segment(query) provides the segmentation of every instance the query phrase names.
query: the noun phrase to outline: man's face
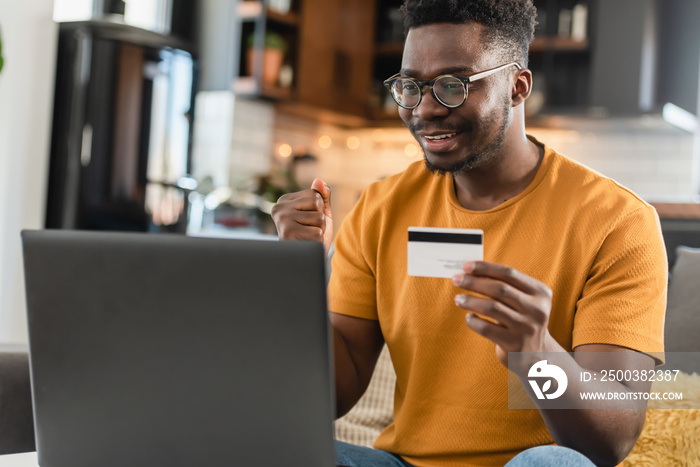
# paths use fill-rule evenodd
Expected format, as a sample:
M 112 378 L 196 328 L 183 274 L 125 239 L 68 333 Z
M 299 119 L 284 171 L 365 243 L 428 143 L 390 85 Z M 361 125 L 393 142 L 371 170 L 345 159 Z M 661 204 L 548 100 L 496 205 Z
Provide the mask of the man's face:
M 485 166 L 496 159 L 512 117 L 510 96 L 512 88 L 510 68 L 469 84 L 467 101 L 457 108 L 447 108 L 438 102 L 427 87 L 423 88 L 424 94 L 420 105 L 413 109 L 399 109 L 400 116 L 424 150 L 426 166 L 432 171 L 442 173 L 458 173 Z M 475 23 L 460 24 L 440 23 L 410 29 L 406 40 L 402 63 L 401 75 L 421 80 L 430 80 L 442 74 L 466 76 L 502 65 L 502 59 L 484 46 L 481 40 L 483 26 Z

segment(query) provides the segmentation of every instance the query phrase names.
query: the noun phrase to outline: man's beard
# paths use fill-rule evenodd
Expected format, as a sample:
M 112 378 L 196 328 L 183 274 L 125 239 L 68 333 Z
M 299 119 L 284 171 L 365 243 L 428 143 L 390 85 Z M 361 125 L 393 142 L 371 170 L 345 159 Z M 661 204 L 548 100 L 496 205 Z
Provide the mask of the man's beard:
M 448 173 L 453 175 L 466 172 L 475 168 L 483 165 L 495 159 L 505 140 L 505 134 L 511 120 L 509 112 L 510 110 L 510 102 L 504 102 L 502 123 L 498 129 L 497 137 L 489 143 L 483 148 L 471 152 L 464 158 L 446 167 L 439 167 L 431 162 L 424 155 L 424 161 L 426 168 L 434 174 L 438 174 L 442 176 Z

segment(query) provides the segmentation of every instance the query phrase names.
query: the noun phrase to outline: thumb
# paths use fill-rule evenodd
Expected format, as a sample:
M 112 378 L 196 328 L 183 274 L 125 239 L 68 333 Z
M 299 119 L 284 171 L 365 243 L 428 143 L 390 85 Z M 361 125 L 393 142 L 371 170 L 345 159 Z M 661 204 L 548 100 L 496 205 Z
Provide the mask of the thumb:
M 326 210 L 330 210 L 330 203 L 331 191 L 327 184 L 320 178 L 315 178 L 312 183 L 311 188 L 316 191 L 322 196 L 326 209 Z
M 331 193 L 330 189 L 326 183 L 320 178 L 315 178 L 310 188 L 316 191 L 322 196 L 324 203 L 325 226 L 323 230 L 323 242 L 326 256 L 327 258 L 333 237 L 333 223 L 330 197 Z

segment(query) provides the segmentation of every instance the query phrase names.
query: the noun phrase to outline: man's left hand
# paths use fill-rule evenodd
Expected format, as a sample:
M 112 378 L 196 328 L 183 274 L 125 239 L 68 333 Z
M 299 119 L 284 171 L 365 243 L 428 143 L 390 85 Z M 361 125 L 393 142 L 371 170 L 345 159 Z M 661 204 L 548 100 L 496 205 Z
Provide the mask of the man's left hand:
M 482 295 L 460 294 L 455 296 L 455 305 L 470 311 L 466 316 L 467 324 L 472 330 L 495 343 L 497 357 L 504 366 L 508 367 L 508 352 L 543 352 L 553 350 L 558 347 L 549 333 L 548 324 L 552 303 L 552 291 L 547 285 L 515 269 L 500 264 L 479 261 L 464 263 L 464 273 L 453 276 L 453 284 L 467 291 Z

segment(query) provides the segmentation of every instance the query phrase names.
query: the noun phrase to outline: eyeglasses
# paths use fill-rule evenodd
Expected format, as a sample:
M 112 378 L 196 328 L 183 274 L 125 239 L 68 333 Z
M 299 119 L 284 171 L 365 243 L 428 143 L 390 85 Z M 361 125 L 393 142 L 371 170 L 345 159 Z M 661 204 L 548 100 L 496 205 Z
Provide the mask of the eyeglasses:
M 403 77 L 397 74 L 384 81 L 384 85 L 389 89 L 393 98 L 398 105 L 405 109 L 414 109 L 421 103 L 423 95 L 423 89 L 426 85 L 430 87 L 432 94 L 438 102 L 449 108 L 455 108 L 465 103 L 468 93 L 468 84 L 475 81 L 486 77 L 510 66 L 516 66 L 519 70 L 523 68 L 517 62 L 512 62 L 465 77 L 457 76 L 449 74 L 441 75 L 431 80 L 421 81 L 408 77 Z

